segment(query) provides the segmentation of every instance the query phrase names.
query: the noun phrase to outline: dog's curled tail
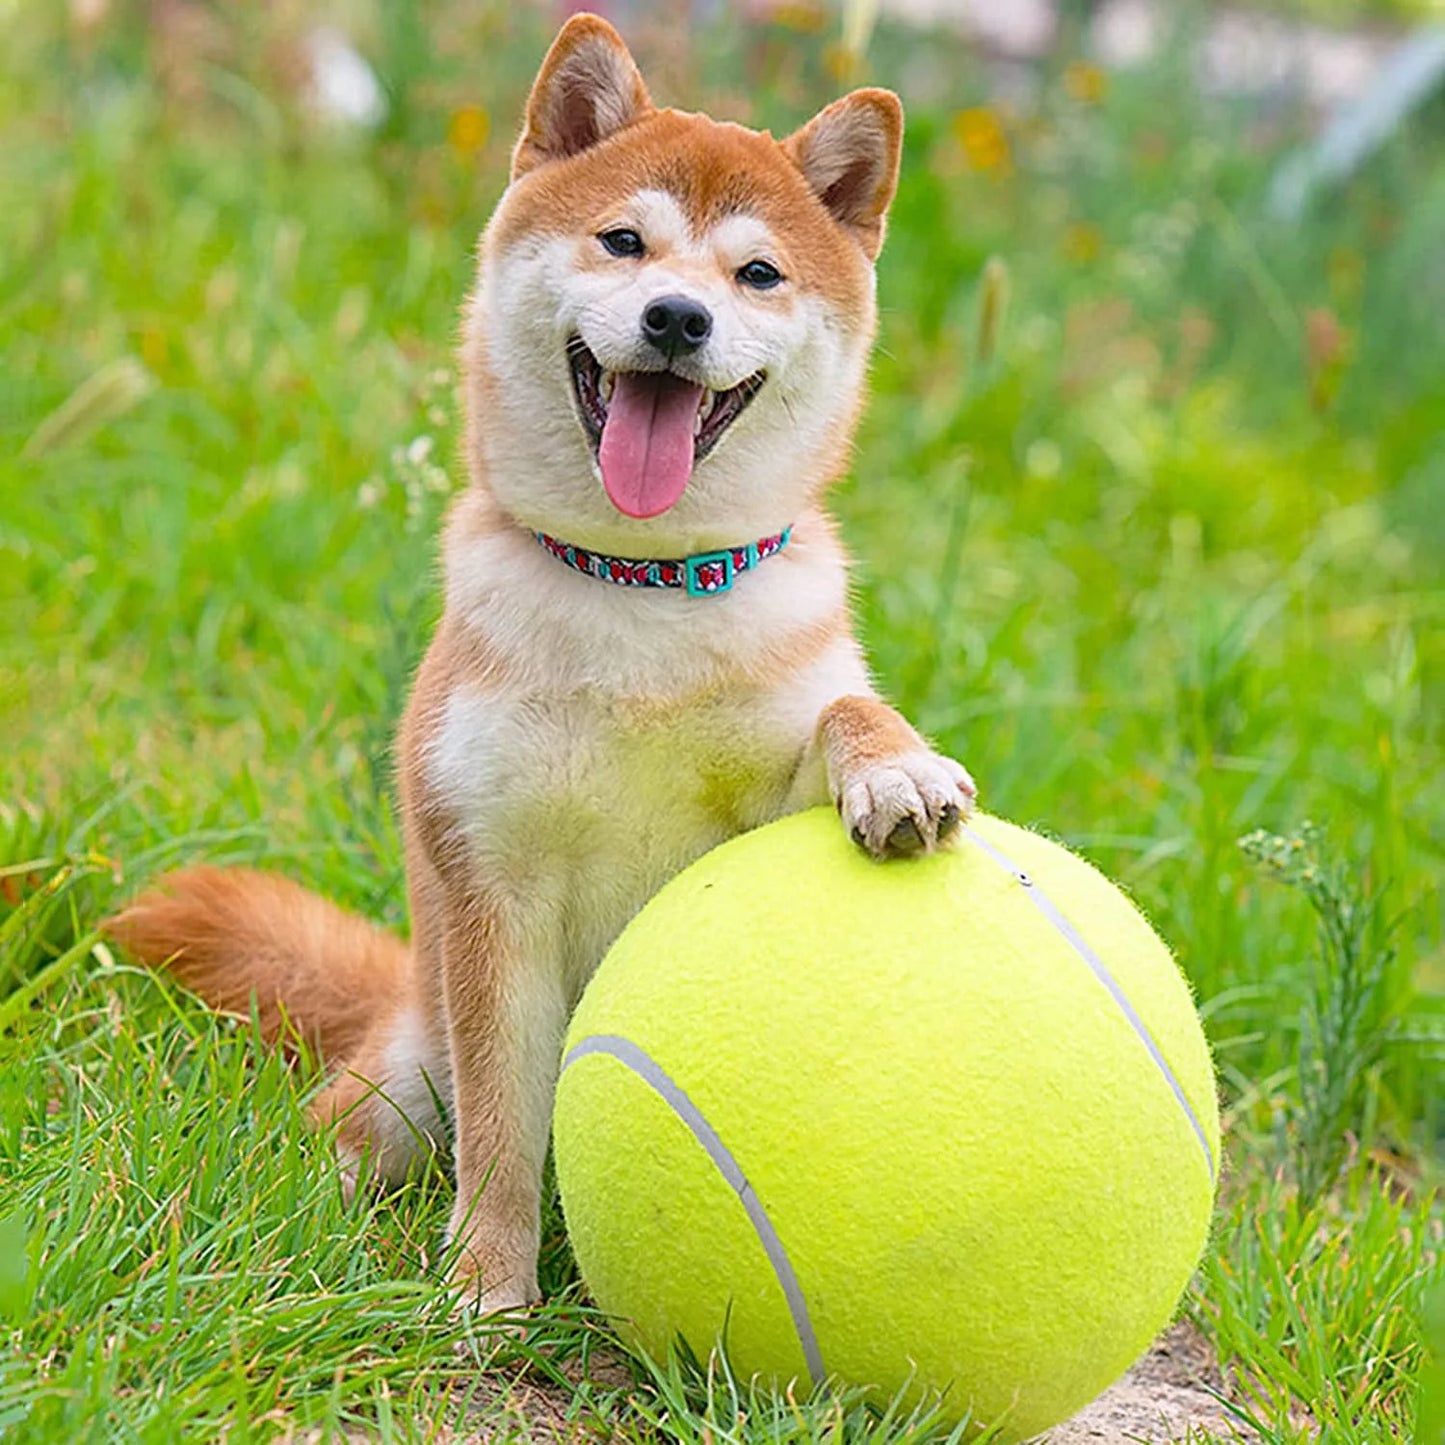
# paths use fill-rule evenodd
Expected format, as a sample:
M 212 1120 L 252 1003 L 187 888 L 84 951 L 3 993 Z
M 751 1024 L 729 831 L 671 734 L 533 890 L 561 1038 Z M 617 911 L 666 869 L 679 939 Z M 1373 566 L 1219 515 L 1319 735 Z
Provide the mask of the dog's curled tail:
M 404 941 L 278 875 L 248 869 L 199 866 L 168 875 L 107 922 L 106 931 L 137 959 L 150 967 L 166 968 L 215 1010 L 249 1018 L 254 997 L 261 1028 L 268 1041 L 294 1044 L 297 1033 L 334 1065 L 354 1060 L 379 1017 L 410 992 L 410 952 Z

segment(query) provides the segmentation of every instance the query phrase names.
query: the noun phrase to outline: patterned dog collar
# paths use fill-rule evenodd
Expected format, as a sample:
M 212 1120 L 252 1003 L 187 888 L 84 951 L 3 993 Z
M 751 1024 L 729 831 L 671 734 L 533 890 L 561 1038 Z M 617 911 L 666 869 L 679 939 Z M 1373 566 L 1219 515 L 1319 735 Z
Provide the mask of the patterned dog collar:
M 789 542 L 792 527 L 744 546 L 697 554 L 679 559 L 628 559 L 606 555 L 568 544 L 541 532 L 533 532 L 540 545 L 555 558 L 584 575 L 626 586 L 685 590 L 690 597 L 711 596 L 730 591 L 738 574 L 754 569 L 763 560 L 781 551 Z

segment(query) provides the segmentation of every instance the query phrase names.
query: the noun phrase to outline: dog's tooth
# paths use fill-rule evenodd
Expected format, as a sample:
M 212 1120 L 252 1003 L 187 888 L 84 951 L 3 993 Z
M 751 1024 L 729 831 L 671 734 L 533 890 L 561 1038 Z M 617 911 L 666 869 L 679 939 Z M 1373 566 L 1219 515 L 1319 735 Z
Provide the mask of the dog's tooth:
M 602 376 L 600 388 L 600 394 L 604 403 L 610 403 L 616 383 L 616 373 L 611 371 L 605 371 Z
M 700 409 L 695 416 L 693 430 L 694 438 L 699 437 L 704 424 L 704 412 Z
M 717 393 L 710 389 L 705 389 L 703 395 L 698 414 L 700 420 L 705 421 L 710 417 L 717 404 Z

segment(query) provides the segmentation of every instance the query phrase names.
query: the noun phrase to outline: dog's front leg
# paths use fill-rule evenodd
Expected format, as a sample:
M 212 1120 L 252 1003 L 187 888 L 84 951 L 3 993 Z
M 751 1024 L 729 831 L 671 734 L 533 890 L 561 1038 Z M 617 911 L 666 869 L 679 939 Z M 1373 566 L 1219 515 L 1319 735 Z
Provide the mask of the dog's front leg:
M 541 943 L 546 931 L 527 927 L 506 909 L 469 897 L 450 901 L 441 940 L 441 963 L 455 1102 L 456 1197 L 448 1235 L 457 1252 L 454 1278 L 468 1286 L 463 1303 L 487 1314 L 536 1301 L 541 1184 L 566 1008 L 559 961 Z
M 972 811 L 976 789 L 968 772 L 954 760 L 937 753 L 896 710 L 872 695 L 846 695 L 833 700 L 821 711 L 801 776 L 823 772 L 829 794 L 852 839 L 875 856 L 905 856 L 932 850 L 948 839 Z

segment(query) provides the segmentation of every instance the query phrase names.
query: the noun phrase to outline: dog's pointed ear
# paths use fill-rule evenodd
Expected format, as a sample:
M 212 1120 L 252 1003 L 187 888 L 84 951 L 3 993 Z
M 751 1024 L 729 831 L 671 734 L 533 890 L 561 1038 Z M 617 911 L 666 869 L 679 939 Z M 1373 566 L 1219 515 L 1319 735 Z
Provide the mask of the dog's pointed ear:
M 829 105 L 781 144 L 828 211 L 857 241 L 871 261 L 882 248 L 885 216 L 897 186 L 903 128 L 903 111 L 898 97 L 885 89 L 867 88 L 854 91 Z
M 533 86 L 527 106 L 523 132 L 512 157 L 512 180 L 541 165 L 582 152 L 654 110 L 641 76 L 623 40 L 609 23 L 592 14 L 577 14 L 567 21 L 550 47 Z

